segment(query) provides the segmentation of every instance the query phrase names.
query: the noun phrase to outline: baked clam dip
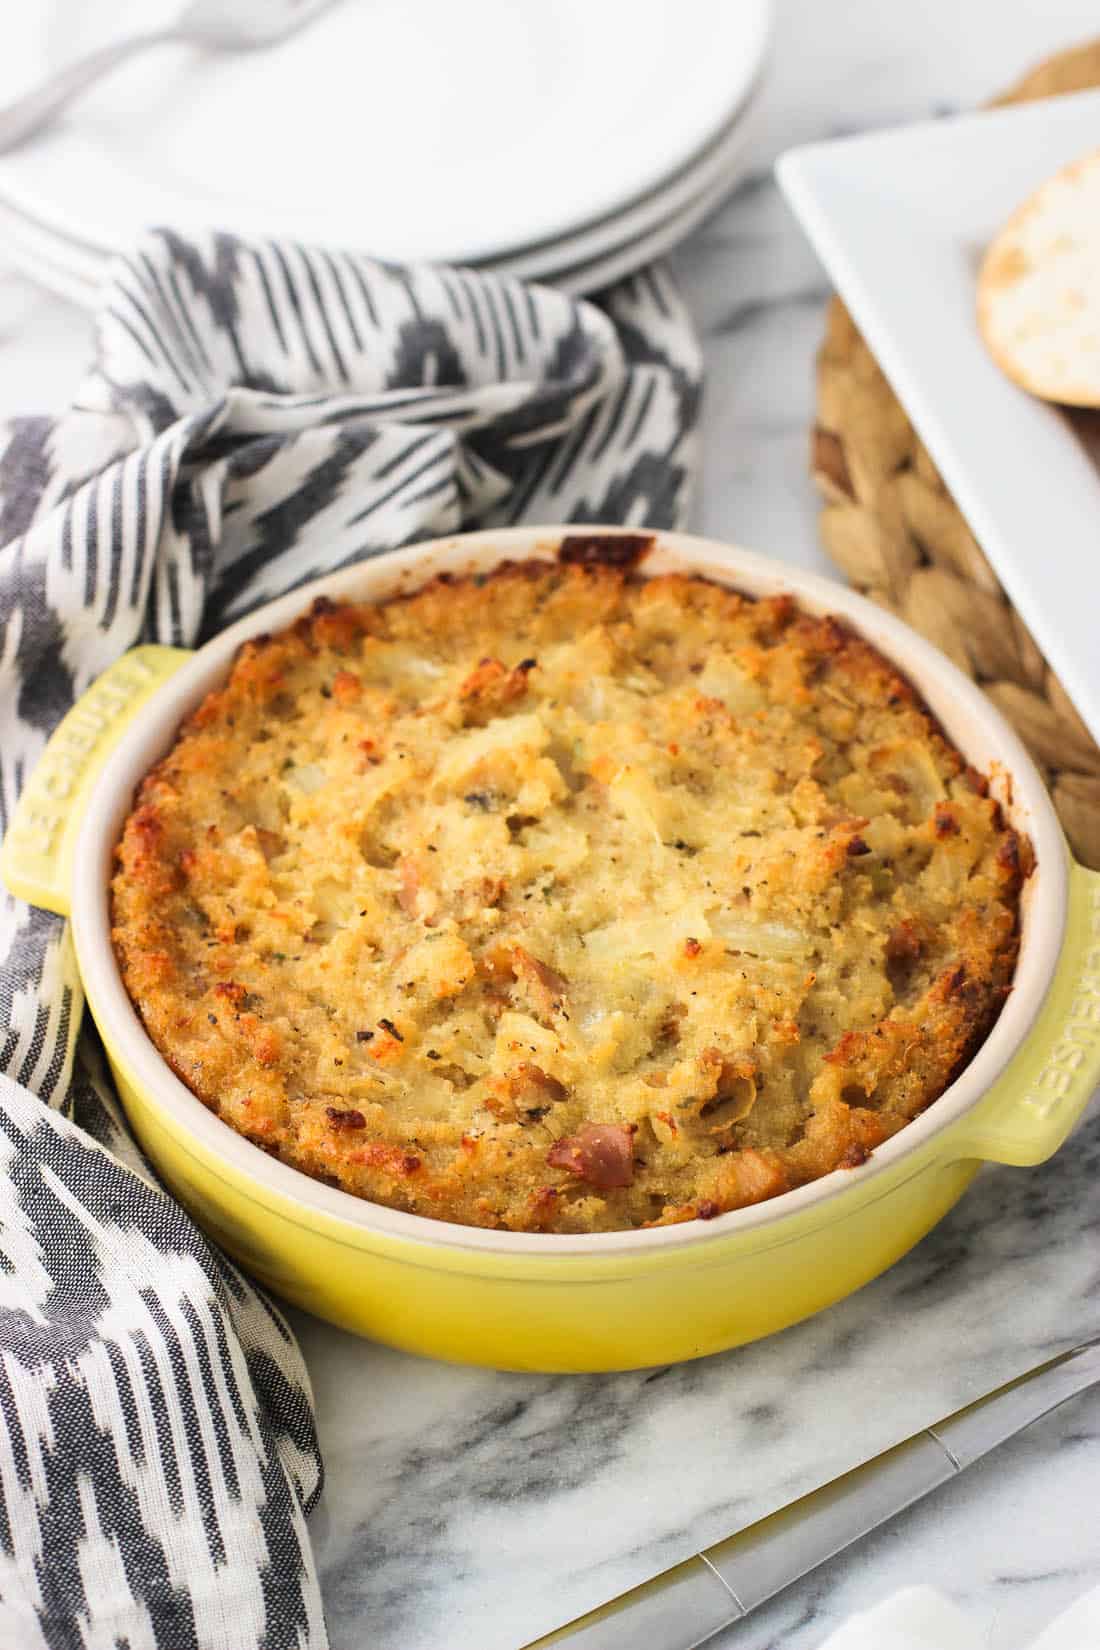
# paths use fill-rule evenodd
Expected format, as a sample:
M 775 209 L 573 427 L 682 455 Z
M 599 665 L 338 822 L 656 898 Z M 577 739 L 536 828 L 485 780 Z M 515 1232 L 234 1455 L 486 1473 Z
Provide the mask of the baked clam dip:
M 789 597 L 753 600 L 694 575 L 641 576 L 634 540 L 574 535 L 553 560 L 502 565 L 488 576 L 439 578 L 413 594 L 370 605 L 317 604 L 287 631 L 250 641 L 141 786 L 119 842 L 112 886 L 113 938 L 123 978 L 150 1038 L 183 1082 L 234 1130 L 303 1173 L 380 1204 L 451 1222 L 521 1231 L 583 1233 L 710 1219 L 864 1160 L 940 1095 L 986 1035 L 1012 982 L 1029 849 L 896 668 L 840 622 L 804 612 Z

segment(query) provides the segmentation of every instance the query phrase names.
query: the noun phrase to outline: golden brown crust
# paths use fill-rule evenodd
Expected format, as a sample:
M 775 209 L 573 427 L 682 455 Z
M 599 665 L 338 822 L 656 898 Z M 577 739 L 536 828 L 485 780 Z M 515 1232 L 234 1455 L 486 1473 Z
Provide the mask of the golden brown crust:
M 125 981 L 152 1039 L 184 1081 L 233 1128 L 296 1167 L 366 1198 L 450 1221 L 531 1231 L 590 1231 L 709 1218 L 860 1161 L 940 1094 L 987 1033 L 1013 978 L 1019 892 L 1030 854 L 906 682 L 873 648 L 835 620 L 804 615 L 788 596 L 754 602 L 697 577 L 639 578 L 586 543 L 568 565 L 504 566 L 488 579 L 438 579 L 416 594 L 376 606 L 319 604 L 286 632 L 245 644 L 225 685 L 208 696 L 140 788 L 119 845 L 113 888 L 114 941 Z

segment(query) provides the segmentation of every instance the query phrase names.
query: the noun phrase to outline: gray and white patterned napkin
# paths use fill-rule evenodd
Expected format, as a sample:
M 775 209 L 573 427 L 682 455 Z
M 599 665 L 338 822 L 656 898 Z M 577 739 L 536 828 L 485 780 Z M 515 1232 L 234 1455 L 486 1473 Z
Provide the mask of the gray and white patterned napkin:
M 101 670 L 137 641 L 195 645 L 256 605 L 318 575 L 417 538 L 521 521 L 683 525 L 695 463 L 701 363 L 692 327 L 668 275 L 656 267 L 585 303 L 520 283 L 437 266 L 403 267 L 303 246 L 159 232 L 116 263 L 102 299 L 96 365 L 63 418 L 22 418 L 0 432 L 0 817 L 5 822 L 52 728 Z M 159 1188 L 128 1133 L 89 1026 L 81 1030 L 82 995 L 66 923 L 2 895 L 0 922 L 0 1645 L 32 1650 L 323 1650 L 327 1640 L 306 1521 L 323 1483 L 308 1377 L 288 1323 Z

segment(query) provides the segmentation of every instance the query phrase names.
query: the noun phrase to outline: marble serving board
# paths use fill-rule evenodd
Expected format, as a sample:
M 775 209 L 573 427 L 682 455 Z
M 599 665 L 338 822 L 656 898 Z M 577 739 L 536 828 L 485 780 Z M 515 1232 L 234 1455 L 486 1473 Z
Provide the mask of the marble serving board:
M 805 1492 L 1077 1340 L 1100 1330 L 1100 1107 L 1098 1103 L 1057 1158 L 1034 1170 L 986 1168 L 951 1215 L 891 1271 L 847 1301 L 769 1340 L 691 1364 L 614 1376 L 537 1377 L 444 1366 L 373 1346 L 295 1313 L 315 1389 L 329 1484 L 312 1528 L 334 1650 L 510 1650 Z

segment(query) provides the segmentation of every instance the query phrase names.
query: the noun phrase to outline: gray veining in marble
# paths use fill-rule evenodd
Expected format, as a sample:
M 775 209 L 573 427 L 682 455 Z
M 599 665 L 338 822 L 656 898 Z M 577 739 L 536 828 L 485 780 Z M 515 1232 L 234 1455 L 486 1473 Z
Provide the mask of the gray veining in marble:
M 907 1259 L 855 1297 L 770 1341 L 693 1365 L 626 1376 L 539 1378 L 443 1367 L 363 1343 L 297 1314 L 315 1384 L 329 1483 L 313 1528 L 335 1650 L 507 1650 L 812 1487 L 1069 1343 L 1100 1330 L 1100 1106 L 1053 1162 L 1032 1171 L 986 1169 L 962 1203 Z M 776 52 L 754 172 L 735 197 L 676 254 L 676 266 L 704 335 L 708 367 L 704 473 L 695 517 L 698 528 L 824 571 L 805 459 L 813 403 L 812 370 L 829 285 L 770 182 L 770 160 L 791 143 L 971 106 L 1047 52 L 1098 31 L 1094 0 L 921 0 L 779 0 Z M 721 1650 L 815 1650 L 839 1620 L 918 1580 L 940 1586 L 969 1611 L 991 1650 L 1022 1650 L 1049 1619 L 1100 1577 L 1100 1401 L 1083 1397 L 715 1642 Z M 0 247 L 0 413 L 58 408 L 80 376 L 92 343 L 87 317 L 3 271 Z

